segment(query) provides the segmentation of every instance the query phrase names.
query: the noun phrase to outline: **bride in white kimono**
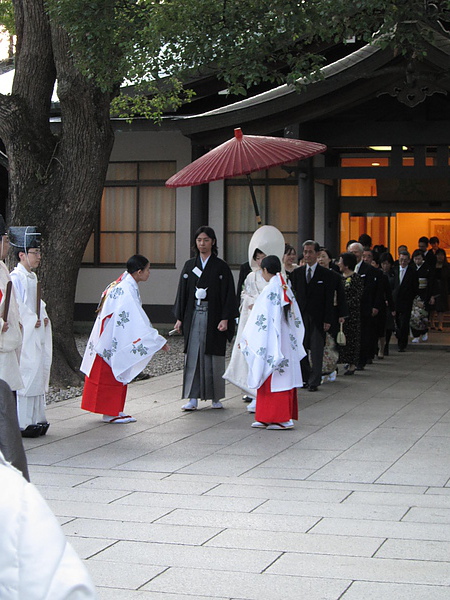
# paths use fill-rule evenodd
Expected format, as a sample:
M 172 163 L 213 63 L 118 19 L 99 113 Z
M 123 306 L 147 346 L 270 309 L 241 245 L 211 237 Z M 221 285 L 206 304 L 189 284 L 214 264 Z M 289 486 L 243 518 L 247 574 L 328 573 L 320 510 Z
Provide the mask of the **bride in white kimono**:
M 240 313 L 236 339 L 229 364 L 224 374 L 223 378 L 243 390 L 246 395 L 243 400 L 251 399 L 247 411 L 254 414 L 256 406 L 256 390 L 249 387 L 247 382 L 248 374 L 248 366 L 237 342 L 241 336 L 256 299 L 267 285 L 267 281 L 263 278 L 260 266 L 262 259 L 267 255 L 275 255 L 282 259 L 285 245 L 284 238 L 280 231 L 272 226 L 266 225 L 259 228 L 253 235 L 250 241 L 248 251 L 249 261 L 252 271 L 245 280 L 241 296 Z

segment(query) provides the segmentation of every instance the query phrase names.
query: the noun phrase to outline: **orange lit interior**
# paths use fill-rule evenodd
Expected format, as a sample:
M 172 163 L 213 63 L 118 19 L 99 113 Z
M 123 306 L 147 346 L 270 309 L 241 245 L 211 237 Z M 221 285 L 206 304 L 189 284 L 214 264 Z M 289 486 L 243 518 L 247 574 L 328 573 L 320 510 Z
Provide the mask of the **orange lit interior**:
M 369 234 L 372 238 L 373 245 L 382 244 L 388 247 L 395 258 L 397 258 L 397 247 L 401 244 L 406 244 L 411 254 L 417 247 L 417 242 L 420 236 L 437 236 L 440 240 L 440 247 L 445 248 L 450 257 L 450 213 L 414 213 L 394 213 L 381 215 L 363 216 L 353 216 L 349 213 L 342 213 L 340 231 L 341 251 L 345 251 L 347 240 L 356 239 L 363 233 Z M 371 179 L 342 179 L 340 183 L 340 197 L 377 197 L 377 181 L 375 177 Z M 375 169 L 389 166 L 389 157 L 353 157 L 341 158 L 341 167 L 371 167 Z M 414 166 L 414 157 L 409 156 L 403 156 L 403 166 Z M 433 166 L 435 157 L 429 156 L 426 160 L 426 166 Z M 361 212 L 365 212 L 363 206 Z
M 397 247 L 401 244 L 406 244 L 411 254 L 417 247 L 418 239 L 423 236 L 431 237 L 436 235 L 440 240 L 440 246 L 446 250 L 448 256 L 450 256 L 450 213 L 398 213 L 392 216 L 352 216 L 348 213 L 341 213 L 341 251 L 345 251 L 347 241 L 351 239 L 358 239 L 362 233 L 368 233 L 372 238 L 373 245 L 383 244 L 388 247 L 395 258 L 397 258 Z

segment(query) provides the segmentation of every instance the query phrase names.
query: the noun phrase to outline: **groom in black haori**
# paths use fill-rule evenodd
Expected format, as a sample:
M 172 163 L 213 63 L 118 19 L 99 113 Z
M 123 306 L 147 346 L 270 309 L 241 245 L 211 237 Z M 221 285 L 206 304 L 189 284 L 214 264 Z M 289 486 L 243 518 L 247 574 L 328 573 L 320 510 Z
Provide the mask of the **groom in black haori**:
M 235 319 L 239 314 L 231 270 L 225 262 L 218 258 L 217 239 L 214 230 L 207 226 L 201 226 L 195 234 L 195 257 L 185 263 L 180 278 L 174 312 L 176 319 L 175 329 L 185 335 L 185 361 L 182 397 L 190 399 L 181 409 L 187 411 L 197 410 L 198 400 L 212 400 L 212 408 L 219 409 L 224 407 L 220 401 L 225 395 L 225 382 L 222 377 L 225 370 L 225 358 L 226 342 L 233 338 L 235 326 Z

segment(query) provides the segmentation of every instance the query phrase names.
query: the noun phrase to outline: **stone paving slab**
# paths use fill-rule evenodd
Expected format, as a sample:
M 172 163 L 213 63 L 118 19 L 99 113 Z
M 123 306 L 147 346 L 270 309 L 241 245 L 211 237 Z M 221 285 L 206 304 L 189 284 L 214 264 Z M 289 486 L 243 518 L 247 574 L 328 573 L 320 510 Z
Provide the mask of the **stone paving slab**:
M 444 586 L 404 584 L 396 584 L 373 582 L 361 582 L 357 581 L 352 583 L 348 590 L 342 595 L 342 600 L 448 600 L 448 587 Z
M 357 580 L 421 584 L 435 584 L 443 586 L 450 586 L 450 572 L 447 562 L 427 560 L 415 560 L 398 558 L 394 560 L 386 559 L 358 557 L 313 555 L 289 553 L 284 553 L 267 569 L 266 573 L 304 577 L 322 578 L 326 573 L 327 578 L 342 580 Z
M 178 568 L 169 569 L 143 587 L 144 590 L 159 591 L 167 590 L 184 598 L 183 594 L 188 590 L 192 598 L 217 598 L 222 596 L 236 600 L 298 600 L 303 597 L 312 600 L 337 600 L 352 582 L 339 580 L 298 577 L 285 577 L 277 575 L 229 572 L 218 567 L 214 570 Z
M 351 378 L 339 376 L 334 384 L 326 383 L 314 394 L 299 390 L 300 421 L 292 432 L 251 430 L 252 415 L 248 414 L 239 390 L 227 383 L 223 411 L 211 410 L 209 402 L 200 404 L 202 409 L 190 414 L 181 413 L 181 371 L 130 385 L 126 409 L 139 420 L 129 425 L 104 425 L 99 417 L 79 410 L 79 398 L 50 405 L 47 412 L 52 427 L 44 438 L 24 440 L 32 479 L 43 494 L 94 579 L 101 600 L 373 600 L 447 600 L 450 594 L 450 353 L 421 346 L 376 362 Z

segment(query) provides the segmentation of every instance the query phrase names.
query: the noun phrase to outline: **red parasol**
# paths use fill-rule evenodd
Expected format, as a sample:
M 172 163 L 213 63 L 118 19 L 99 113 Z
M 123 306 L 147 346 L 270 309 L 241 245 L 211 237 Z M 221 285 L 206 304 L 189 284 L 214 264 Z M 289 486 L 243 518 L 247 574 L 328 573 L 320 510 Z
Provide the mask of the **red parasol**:
M 252 184 L 250 173 L 282 164 L 294 160 L 301 160 L 326 151 L 326 146 L 322 144 L 295 139 L 265 136 L 243 135 L 241 128 L 234 129 L 235 137 L 214 149 L 185 167 L 166 181 L 166 186 L 175 187 L 192 186 L 246 174 L 249 184 L 258 224 L 262 224 Z

